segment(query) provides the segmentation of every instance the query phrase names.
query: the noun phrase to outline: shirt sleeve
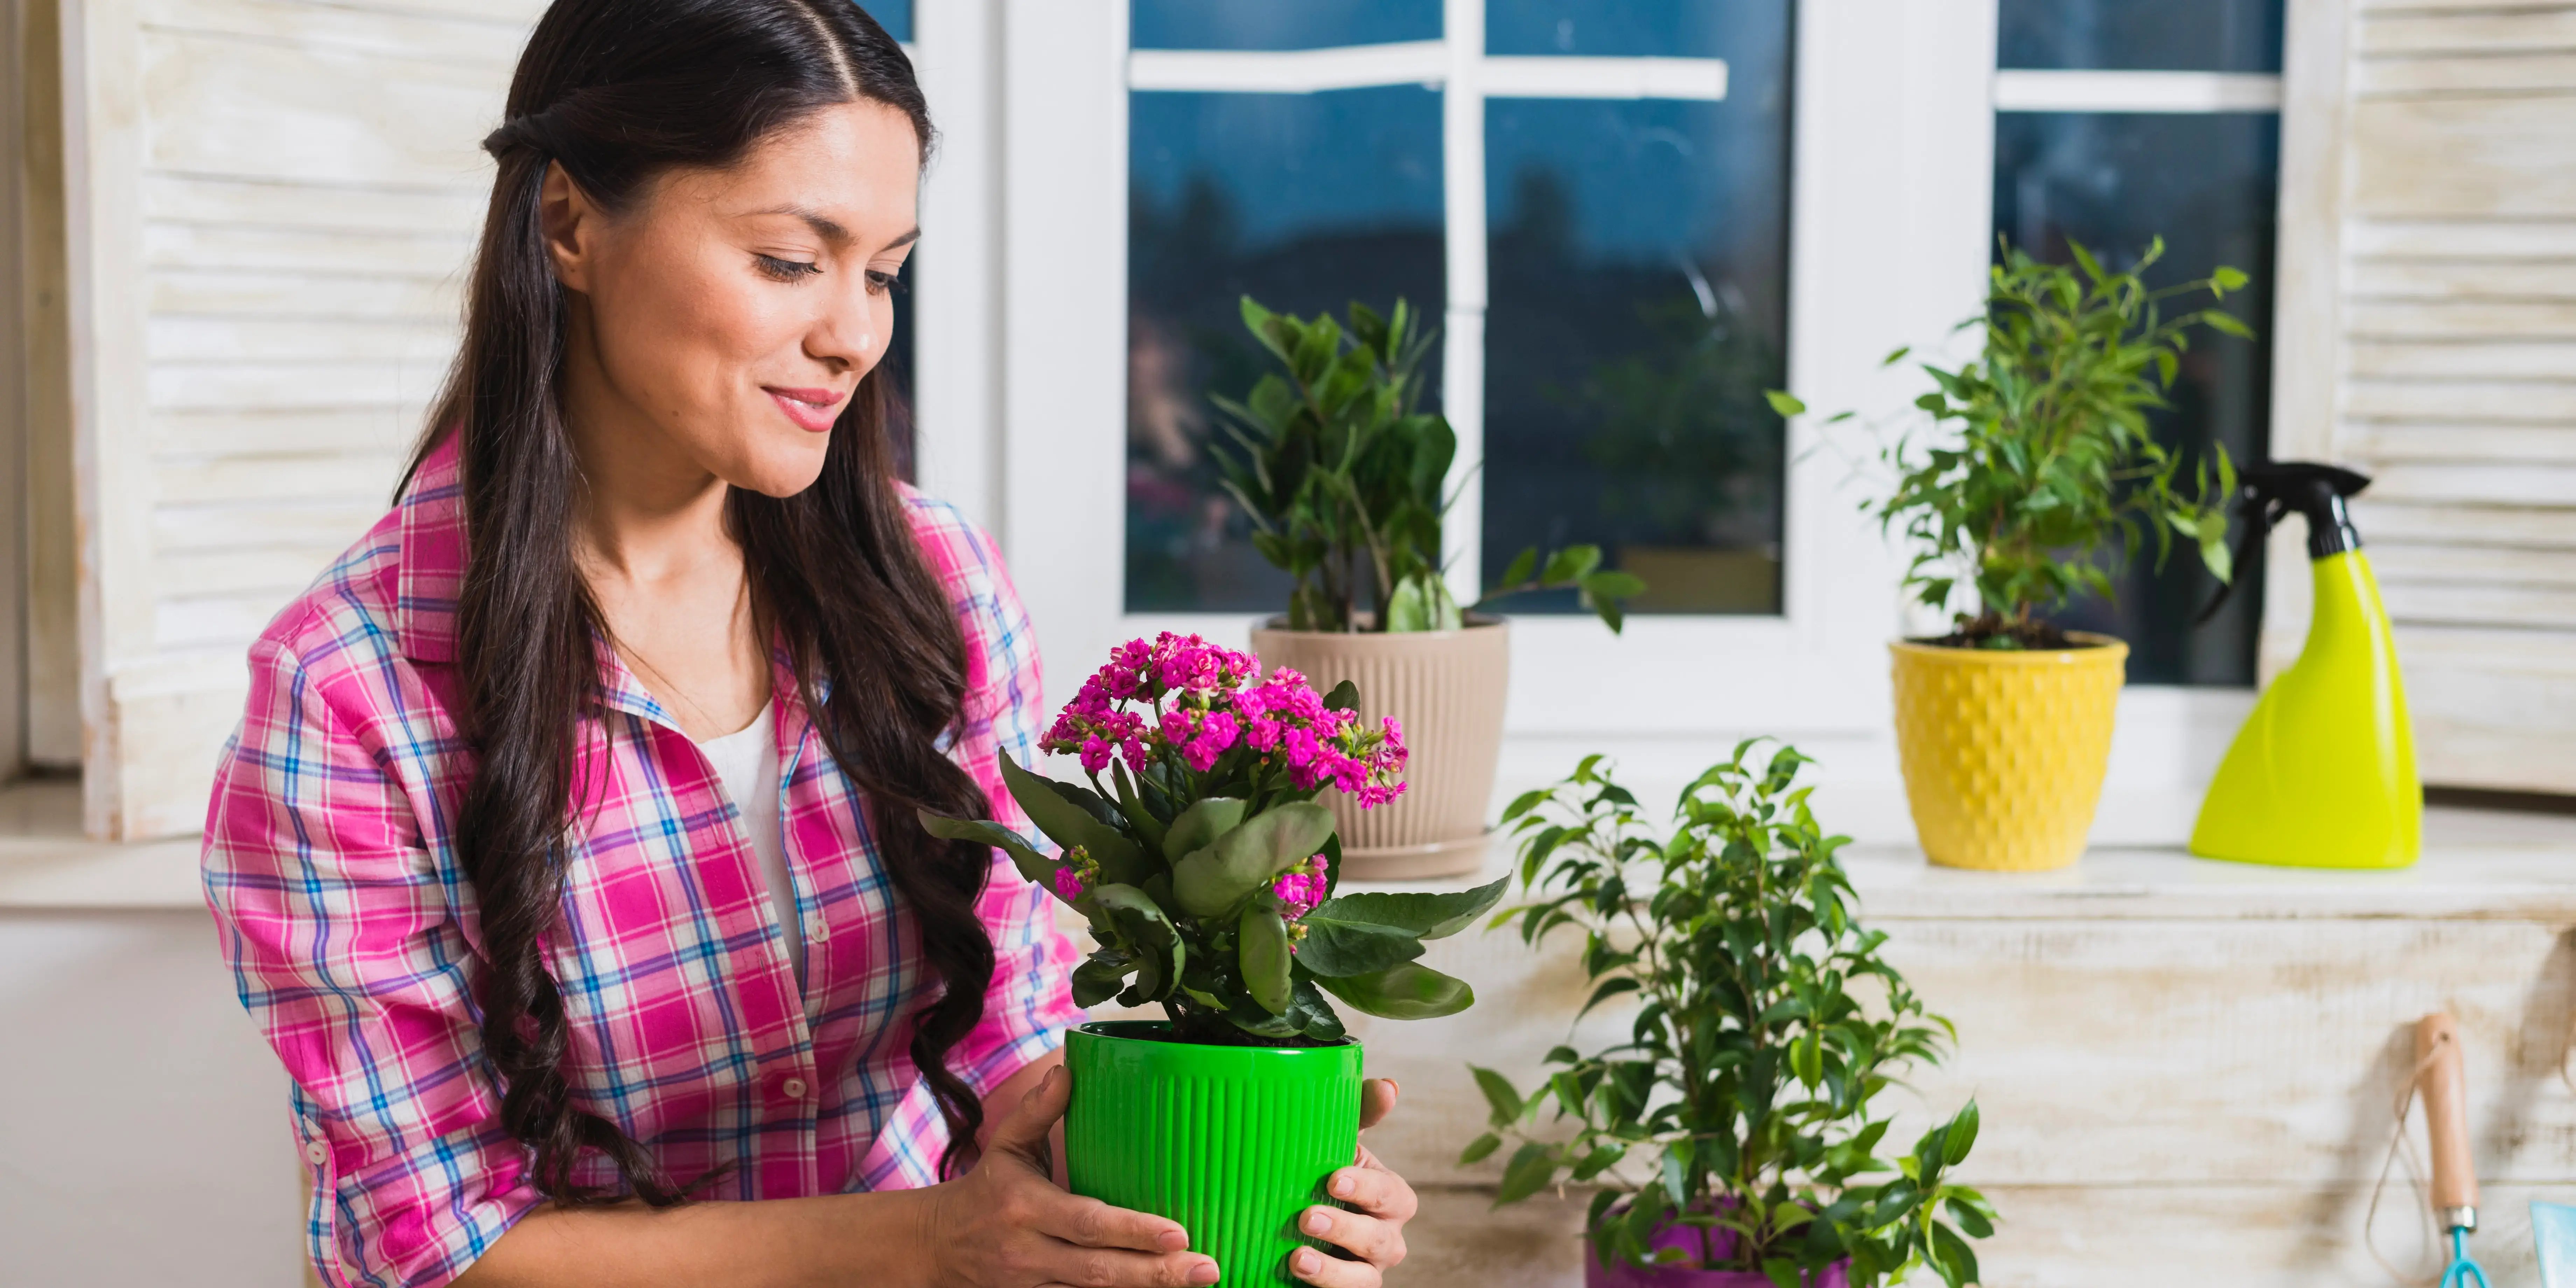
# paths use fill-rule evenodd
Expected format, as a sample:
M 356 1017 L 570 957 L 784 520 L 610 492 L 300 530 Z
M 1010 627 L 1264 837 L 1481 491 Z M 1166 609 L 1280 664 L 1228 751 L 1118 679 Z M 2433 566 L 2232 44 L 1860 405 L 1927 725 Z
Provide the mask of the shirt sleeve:
M 291 1076 L 293 1120 L 314 1192 L 307 1229 L 311 1261 L 332 1288 L 436 1288 L 463 1271 L 540 1199 L 522 1179 L 526 1153 L 500 1124 L 495 1084 L 482 1050 L 470 974 L 480 967 L 458 923 L 455 894 L 422 844 L 411 801 L 333 704 L 285 643 L 265 637 L 251 650 L 251 692 L 243 723 L 219 766 L 202 857 L 206 892 L 241 1000 Z
M 995 946 L 995 967 L 980 1023 L 951 1051 L 952 1068 L 980 1095 L 987 1095 L 1013 1074 L 1062 1045 L 1064 1030 L 1084 1019 L 1071 998 L 1070 977 L 1077 958 L 1072 942 L 1055 926 L 1053 896 L 1024 878 L 998 850 L 979 910 Z M 961 611 L 970 661 L 969 698 L 958 746 L 967 767 L 986 791 L 994 820 L 1025 835 L 1033 830 L 1001 780 L 997 756 L 1008 755 L 1022 765 L 1035 766 L 1044 713 L 1039 659 L 1028 615 L 989 537 L 960 521 L 956 543 Z

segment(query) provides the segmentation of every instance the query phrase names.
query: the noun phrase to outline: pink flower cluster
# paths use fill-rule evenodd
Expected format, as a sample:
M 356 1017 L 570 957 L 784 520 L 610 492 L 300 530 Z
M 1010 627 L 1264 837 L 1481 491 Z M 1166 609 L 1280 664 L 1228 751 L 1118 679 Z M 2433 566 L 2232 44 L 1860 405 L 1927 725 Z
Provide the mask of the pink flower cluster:
M 1065 857 L 1065 865 L 1054 872 L 1053 889 L 1057 896 L 1069 904 L 1079 901 L 1098 880 L 1099 866 L 1083 846 L 1075 846 Z
M 1324 901 L 1327 893 L 1329 861 L 1324 854 L 1320 853 L 1273 879 L 1272 890 L 1282 904 L 1281 915 L 1287 922 L 1296 922 Z
M 1365 809 L 1389 802 L 1403 791 L 1401 775 L 1407 756 L 1399 723 L 1390 716 L 1369 731 L 1354 714 L 1329 708 L 1301 674 L 1283 666 L 1263 681 L 1258 658 L 1210 644 L 1199 636 L 1164 633 L 1151 643 L 1138 638 L 1116 648 L 1109 663 L 1089 678 L 1040 743 L 1043 751 L 1076 753 L 1087 773 L 1098 774 L 1117 754 L 1132 772 L 1141 772 L 1157 753 L 1168 751 L 1194 772 L 1205 773 L 1237 745 L 1249 747 L 1267 766 L 1285 765 L 1296 788 L 1338 787 Z

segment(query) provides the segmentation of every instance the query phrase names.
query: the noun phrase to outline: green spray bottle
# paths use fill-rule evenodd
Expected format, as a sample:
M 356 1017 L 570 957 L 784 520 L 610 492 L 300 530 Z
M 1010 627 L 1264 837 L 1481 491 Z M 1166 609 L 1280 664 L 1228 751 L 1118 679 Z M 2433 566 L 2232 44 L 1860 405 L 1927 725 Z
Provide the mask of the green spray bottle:
M 2243 473 L 2243 496 L 2253 510 L 2241 555 L 2292 511 L 2308 523 L 2314 607 L 2308 637 L 2296 662 L 2271 682 L 2233 743 L 2204 800 L 2189 849 L 2200 857 L 2279 865 L 2361 869 L 2403 868 L 2417 861 L 2421 844 L 2422 791 L 2396 651 L 2379 587 L 2344 502 L 2371 481 L 2355 471 L 2317 463 L 2285 462 L 2251 466 Z

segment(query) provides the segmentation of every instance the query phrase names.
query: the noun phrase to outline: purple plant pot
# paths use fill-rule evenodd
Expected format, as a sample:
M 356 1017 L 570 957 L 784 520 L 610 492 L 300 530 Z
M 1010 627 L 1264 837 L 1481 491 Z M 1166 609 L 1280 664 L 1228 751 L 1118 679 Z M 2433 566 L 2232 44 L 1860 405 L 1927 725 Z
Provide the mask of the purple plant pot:
M 1680 1266 L 1642 1268 L 1617 1261 L 1605 1266 L 1586 1239 L 1585 1288 L 1773 1288 L 1772 1281 L 1759 1271 L 1709 1270 Z M 1692 1227 L 1670 1224 L 1650 1239 L 1651 1249 L 1676 1248 L 1698 1254 L 1701 1231 Z M 1806 1288 L 1848 1288 L 1847 1263 L 1837 1263 L 1810 1277 Z M 1731 1230 L 1708 1231 L 1708 1244 L 1712 1257 L 1723 1258 L 1731 1253 L 1735 1235 Z

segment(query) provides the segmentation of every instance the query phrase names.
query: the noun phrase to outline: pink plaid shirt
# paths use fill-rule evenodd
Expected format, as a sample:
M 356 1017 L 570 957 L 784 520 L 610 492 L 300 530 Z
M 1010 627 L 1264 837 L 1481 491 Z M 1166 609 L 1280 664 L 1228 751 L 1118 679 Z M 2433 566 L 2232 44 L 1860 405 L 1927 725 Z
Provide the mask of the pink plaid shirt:
M 293 1120 L 313 1182 L 309 1252 L 330 1285 L 443 1285 L 541 1200 L 523 1180 L 527 1152 L 501 1128 L 494 1078 L 478 1037 L 479 930 L 475 899 L 452 854 L 453 813 L 469 767 L 455 737 L 454 608 L 466 554 L 454 449 L 433 457 L 403 501 L 272 623 L 251 648 L 248 710 L 218 773 L 203 850 L 206 889 L 243 1002 L 291 1074 Z M 751 847 L 708 761 L 613 654 L 602 650 L 606 709 L 582 727 L 579 782 L 601 784 L 574 819 L 561 926 L 546 948 L 571 1024 L 568 1076 L 581 1103 L 619 1125 L 683 1183 L 728 1165 L 711 1196 L 747 1200 L 929 1185 L 948 1137 L 932 1096 L 908 1059 L 909 1019 L 931 998 L 912 929 L 878 863 L 868 811 L 829 758 L 782 662 L 776 681 L 786 853 L 808 939 L 808 979 L 801 995 Z M 914 530 L 965 628 L 970 691 L 952 755 L 986 786 L 997 820 L 1028 831 L 998 776 L 997 755 L 1035 758 L 1041 683 L 1030 625 L 990 540 L 943 503 L 908 493 Z M 949 1055 L 952 1067 L 981 1095 L 1054 1048 L 1080 1013 L 1069 998 L 1072 946 L 1053 929 L 1047 897 L 999 858 L 979 905 L 998 955 L 982 1024 Z M 614 1169 L 592 1157 L 587 1182 L 613 1184 Z

